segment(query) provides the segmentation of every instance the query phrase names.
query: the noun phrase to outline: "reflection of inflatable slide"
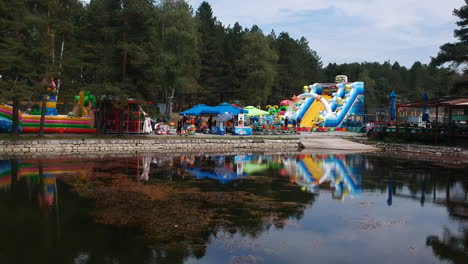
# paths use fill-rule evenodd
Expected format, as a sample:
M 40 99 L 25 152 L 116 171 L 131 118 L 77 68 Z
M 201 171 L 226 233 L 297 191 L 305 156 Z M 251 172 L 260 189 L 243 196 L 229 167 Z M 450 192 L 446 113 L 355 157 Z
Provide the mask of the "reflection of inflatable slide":
M 323 182 L 323 177 L 324 173 L 319 161 L 311 157 L 311 155 L 306 155 L 305 157 L 297 162 L 297 166 L 296 173 L 299 176 L 296 176 L 295 182 L 300 185 L 304 187 L 307 191 L 313 192 L 317 191 L 318 185 Z
M 348 194 L 355 195 L 359 195 L 361 191 L 361 176 L 354 170 L 346 166 L 347 163 L 345 157 L 347 156 L 334 155 L 318 156 L 306 155 L 299 160 L 293 159 L 288 159 L 284 161 L 285 167 L 291 177 L 291 181 L 301 186 L 304 191 L 315 192 L 319 192 L 320 188 L 327 182 L 328 182 L 334 193 L 335 198 L 341 199 Z
M 345 78 L 338 83 L 317 83 L 309 87 L 310 91 L 302 94 L 296 97 L 300 105 L 293 118 L 301 121 L 301 127 L 312 127 L 318 125 L 326 127 L 340 127 L 345 126 L 344 122 L 349 115 L 360 115 L 364 114 L 364 83 L 360 82 L 348 83 L 346 76 L 341 76 Z

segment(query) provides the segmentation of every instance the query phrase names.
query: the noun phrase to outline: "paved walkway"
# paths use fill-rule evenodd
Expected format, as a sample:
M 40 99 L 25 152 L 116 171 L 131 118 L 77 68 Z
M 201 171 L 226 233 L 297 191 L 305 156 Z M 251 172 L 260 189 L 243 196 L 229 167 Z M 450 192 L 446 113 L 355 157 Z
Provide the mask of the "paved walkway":
M 340 137 L 324 136 L 319 136 L 316 135 L 312 136 L 302 136 L 300 141 L 306 149 L 325 149 L 342 150 L 365 151 L 374 151 L 379 149 L 375 147 L 355 142 Z

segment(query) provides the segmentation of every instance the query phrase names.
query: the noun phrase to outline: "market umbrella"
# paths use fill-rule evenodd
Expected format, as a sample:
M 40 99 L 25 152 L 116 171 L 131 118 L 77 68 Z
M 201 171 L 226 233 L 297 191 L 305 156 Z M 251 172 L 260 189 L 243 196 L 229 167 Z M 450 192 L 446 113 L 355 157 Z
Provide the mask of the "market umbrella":
M 203 113 L 210 114 L 223 114 L 227 113 L 232 114 L 236 114 L 247 113 L 247 111 L 237 107 L 235 107 L 228 103 L 222 103 L 217 106 L 212 107 Z
M 213 107 L 208 106 L 204 104 L 200 104 L 191 108 L 179 113 L 180 116 L 184 115 L 191 116 L 199 116 L 206 113 L 206 111 L 210 110 Z
M 396 114 L 396 95 L 394 91 L 392 90 L 389 96 L 390 100 L 390 120 L 393 121 L 395 120 Z
M 427 105 L 428 97 L 427 93 L 424 93 L 423 97 L 424 103 L 425 101 L 424 108 L 424 109 L 422 117 L 422 121 L 428 121 L 429 119 L 429 113 Z
M 234 115 L 232 114 L 226 113 L 228 114 L 222 114 L 216 117 L 216 121 L 219 121 L 226 122 L 234 118 Z
M 243 109 L 248 111 L 249 112 L 245 115 L 248 116 L 261 116 L 270 114 L 266 111 L 264 111 L 253 106 L 248 106 Z

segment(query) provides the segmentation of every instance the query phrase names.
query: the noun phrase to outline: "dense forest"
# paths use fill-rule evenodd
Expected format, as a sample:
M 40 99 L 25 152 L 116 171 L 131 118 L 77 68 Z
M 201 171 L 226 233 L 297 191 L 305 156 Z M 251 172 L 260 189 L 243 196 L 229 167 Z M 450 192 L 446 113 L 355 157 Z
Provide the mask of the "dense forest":
M 124 98 L 131 97 L 147 101 L 166 103 L 170 97 L 183 98 L 187 106 L 198 103 L 215 104 L 224 101 L 253 105 L 277 104 L 281 100 L 302 92 L 302 86 L 319 82 L 332 82 L 337 74 L 347 74 L 351 81 L 364 81 L 366 85 L 366 105 L 370 107 L 387 105 L 389 91 L 396 90 L 400 100 L 420 99 L 426 91 L 430 97 L 467 93 L 466 84 L 459 84 L 467 75 L 460 66 L 466 65 L 466 17 L 468 17 L 466 5 L 453 13 L 462 19 L 457 23 L 460 42 L 441 48 L 441 52 L 427 65 L 416 62 L 408 69 L 397 62 L 337 64 L 322 65 L 321 58 L 305 38 L 295 39 L 287 33 L 264 32 L 256 25 L 246 28 L 239 24 L 223 25 L 215 16 L 209 4 L 205 1 L 195 10 L 184 0 L 92 0 L 87 4 L 77 0 L 0 0 L 0 101 L 12 101 L 35 100 L 44 89 L 44 79 L 55 78 L 59 86 L 60 100 L 69 100 L 82 89 L 89 90 L 97 96 L 108 95 Z M 458 61 L 447 55 L 451 52 L 464 53 Z

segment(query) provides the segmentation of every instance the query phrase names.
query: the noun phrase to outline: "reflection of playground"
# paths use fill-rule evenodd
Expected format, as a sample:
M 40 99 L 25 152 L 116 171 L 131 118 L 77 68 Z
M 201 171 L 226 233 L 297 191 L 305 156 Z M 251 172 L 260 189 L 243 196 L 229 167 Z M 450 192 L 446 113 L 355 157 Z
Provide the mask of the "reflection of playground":
M 240 155 L 233 156 L 213 155 L 197 156 L 193 155 L 181 156 L 174 154 L 145 154 L 140 156 L 92 158 L 25 159 L 18 161 L 0 161 L 0 192 L 5 198 L 14 197 L 17 207 L 14 216 L 4 217 L 14 224 L 23 217 L 19 212 L 24 209 L 18 202 L 22 195 L 29 206 L 31 198 L 37 197 L 35 205 L 47 209 L 57 209 L 57 218 L 50 217 L 53 210 L 44 210 L 51 224 L 57 226 L 57 234 L 61 235 L 58 247 L 70 259 L 80 252 L 84 254 L 118 255 L 116 259 L 129 259 L 128 254 L 132 254 L 135 241 L 121 238 L 128 249 L 115 253 L 115 247 L 112 243 L 116 236 L 106 236 L 91 229 L 79 225 L 81 218 L 74 216 L 85 207 L 71 201 L 76 200 L 66 190 L 70 188 L 81 195 L 97 200 L 98 210 L 92 212 L 101 223 L 119 226 L 139 227 L 148 239 L 168 246 L 170 241 L 179 241 L 180 251 L 161 247 L 157 257 L 175 263 L 182 263 L 191 256 L 203 257 L 212 235 L 221 230 L 257 237 L 270 230 L 272 224 L 279 229 L 287 225 L 289 219 L 301 219 L 307 206 L 317 203 L 315 192 L 331 191 L 336 198 L 359 194 L 361 189 L 384 197 L 377 199 L 373 196 L 363 195 L 362 199 L 370 199 L 384 207 L 387 199 L 394 205 L 400 206 L 404 202 L 430 203 L 446 208 L 451 220 L 460 223 L 456 230 L 452 224 L 441 233 L 436 229 L 424 233 L 425 242 L 442 261 L 451 260 L 455 263 L 464 263 L 467 254 L 468 182 L 463 174 L 450 170 L 450 177 L 444 177 L 437 168 L 429 170 L 423 165 L 417 173 L 418 167 L 411 168 L 398 161 L 376 158 L 371 156 L 334 154 Z M 150 260 L 157 258 L 142 246 L 141 254 L 132 255 L 132 259 L 139 258 Z M 195 183 L 195 176 L 190 170 L 210 173 Z M 3 241 L 11 242 L 12 247 L 21 248 L 19 242 L 4 235 Z M 34 235 L 22 230 L 17 230 L 22 236 L 34 240 Z M 41 222 L 34 218 L 38 211 L 33 211 L 27 216 L 40 226 Z M 49 237 L 50 230 L 45 229 L 36 238 Z M 5 215 L 13 214 L 10 210 L 4 209 Z M 57 192 L 56 177 L 61 189 Z M 5 206 L 12 201 L 4 198 Z M 82 234 L 93 234 L 89 239 Z M 389 212 L 398 208 L 388 207 Z M 321 207 L 314 207 L 319 213 Z M 182 179 L 190 182 L 177 182 Z
M 185 169 L 188 174 L 202 180 L 206 178 L 217 180 L 221 183 L 227 183 L 232 181 L 245 179 L 251 176 L 258 176 L 263 174 L 268 171 L 269 175 L 274 177 L 278 175 L 290 177 L 290 181 L 300 186 L 303 191 L 314 193 L 318 193 L 320 189 L 327 189 L 331 190 L 335 199 L 342 199 L 348 195 L 357 196 L 361 191 L 362 174 L 359 169 L 363 160 L 362 156 L 355 155 L 329 154 L 324 155 L 318 154 L 297 154 L 288 156 L 272 155 L 247 155 L 225 156 L 191 157 L 180 156 L 180 163 L 170 163 L 174 166 L 179 166 Z
M 342 199 L 349 194 L 353 196 L 359 195 L 361 191 L 362 174 L 358 168 L 361 167 L 362 157 L 355 155 L 328 154 L 324 155 L 318 154 L 307 154 L 303 155 L 299 155 L 283 159 L 285 172 L 290 178 L 292 183 L 300 185 L 303 191 L 317 193 L 322 189 L 331 189 L 334 199 Z
M 74 181 L 77 186 L 82 185 L 86 182 L 89 176 L 90 168 L 92 168 L 88 162 L 77 160 L 70 162 L 66 160 L 60 159 L 47 160 L 46 162 L 38 159 L 24 159 L 20 161 L 12 161 L 6 160 L 0 161 L 0 189 L 9 190 L 19 183 L 24 182 L 28 185 L 31 192 L 37 189 L 38 193 L 38 201 L 40 207 L 51 207 L 56 203 L 57 195 L 57 186 L 56 177 L 61 176 L 69 175 L 74 177 Z

